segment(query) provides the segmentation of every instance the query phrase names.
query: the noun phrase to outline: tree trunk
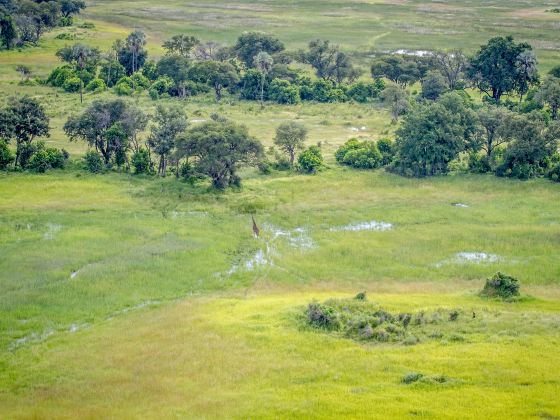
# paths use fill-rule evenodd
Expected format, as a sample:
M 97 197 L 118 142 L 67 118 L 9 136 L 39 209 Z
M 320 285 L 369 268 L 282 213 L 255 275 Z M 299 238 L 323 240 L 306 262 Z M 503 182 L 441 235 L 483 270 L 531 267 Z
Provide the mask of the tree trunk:
M 265 79 L 264 72 L 261 77 L 261 108 L 264 108 L 264 85 Z
M 294 151 L 290 151 L 290 166 L 292 166 L 293 168 L 295 157 L 295 153 Z

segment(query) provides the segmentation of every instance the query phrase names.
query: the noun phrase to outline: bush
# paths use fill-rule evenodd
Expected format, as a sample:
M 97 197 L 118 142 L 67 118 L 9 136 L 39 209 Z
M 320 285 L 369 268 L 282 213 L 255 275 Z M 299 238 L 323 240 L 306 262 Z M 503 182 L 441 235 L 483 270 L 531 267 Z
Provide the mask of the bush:
M 298 86 L 292 85 L 289 81 L 281 79 L 275 79 L 271 82 L 268 95 L 270 100 L 283 104 L 296 104 L 300 102 L 300 91 Z
M 0 170 L 4 170 L 15 160 L 15 156 L 14 155 L 9 148 L 7 143 L 3 140 L 0 139 Z
M 357 168 L 368 169 L 372 169 L 381 166 L 383 158 L 375 142 L 368 141 L 360 142 L 355 139 L 351 139 L 342 146 L 337 151 L 335 155 L 336 159 L 339 163 Z
M 486 173 L 491 171 L 492 169 L 489 159 L 487 155 L 482 155 L 476 152 L 470 152 L 468 159 L 468 171 L 475 173 Z
M 309 304 L 306 313 L 308 321 L 313 326 L 330 330 L 335 330 L 339 329 L 341 325 L 337 315 L 335 311 L 331 308 L 316 302 L 314 302 Z
M 367 295 L 365 291 L 361 292 L 360 292 L 353 298 L 357 300 L 366 301 L 367 299 Z
M 384 88 L 385 86 L 384 82 L 380 79 L 376 79 L 375 81 L 371 82 L 365 82 L 361 81 L 353 84 L 349 86 L 346 92 L 346 96 L 350 99 L 360 103 L 364 103 L 378 97 L 380 93 Z
M 69 66 L 65 65 L 66 66 L 61 66 L 56 68 L 52 71 L 47 79 L 46 84 L 56 87 L 63 87 L 66 80 L 77 76 L 74 70 Z
M 100 173 L 103 169 L 103 163 L 101 155 L 95 150 L 90 150 L 85 154 L 84 158 L 85 166 L 88 171 L 92 173 Z
M 424 375 L 420 373 L 414 372 L 413 373 L 409 373 L 404 376 L 401 380 L 401 382 L 405 384 L 409 384 L 414 383 L 418 381 L 424 377 Z
M 323 158 L 319 147 L 315 146 L 311 146 L 301 153 L 298 158 L 299 167 L 301 171 L 308 173 L 316 173 L 323 165 Z
M 40 150 L 35 153 L 32 156 L 29 160 L 28 165 L 27 163 L 27 168 L 34 172 L 43 173 L 50 169 L 49 157 L 46 150 Z
M 126 83 L 120 83 L 116 85 L 114 89 L 116 94 L 120 96 L 128 96 L 132 95 L 133 91 L 132 87 Z
M 381 154 L 382 158 L 381 165 L 387 165 L 392 162 L 395 155 L 395 145 L 393 141 L 389 139 L 381 139 L 377 141 L 377 147 Z
M 135 72 L 130 78 L 133 84 L 131 85 L 137 88 L 140 88 L 145 89 L 149 88 L 151 83 L 149 79 L 141 73 L 139 72 Z
M 556 182 L 560 182 L 560 164 L 559 164 L 554 167 L 547 173 L 547 177 L 553 181 Z
M 482 291 L 481 290 L 481 295 L 489 297 L 495 297 L 505 299 L 511 299 L 512 297 L 519 296 L 519 284 L 517 279 L 511 276 L 498 272 L 491 279 L 487 279 L 486 283 Z
M 91 92 L 97 93 L 102 92 L 106 90 L 106 85 L 104 81 L 102 79 L 96 78 L 89 82 L 87 86 L 86 87 L 86 91 Z
M 65 81 L 61 87 L 65 90 L 64 91 L 73 93 L 74 92 L 79 92 L 82 85 L 82 82 L 80 78 L 75 76 L 67 79 Z
M 158 78 L 151 86 L 149 92 L 150 97 L 154 100 L 159 99 L 165 93 L 169 94 L 172 90 L 174 86 L 174 81 L 167 76 L 163 76 Z
M 146 174 L 150 172 L 151 168 L 151 163 L 149 154 L 147 149 L 141 148 L 136 152 L 132 154 L 131 161 L 133 166 L 135 170 L 135 174 Z

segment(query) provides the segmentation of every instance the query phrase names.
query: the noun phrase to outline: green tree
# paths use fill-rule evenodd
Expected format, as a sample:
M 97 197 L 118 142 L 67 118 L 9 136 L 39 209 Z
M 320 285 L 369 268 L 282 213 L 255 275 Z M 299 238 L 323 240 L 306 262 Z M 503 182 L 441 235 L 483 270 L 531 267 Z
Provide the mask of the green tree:
M 173 36 L 171 39 L 164 42 L 163 47 L 167 53 L 172 55 L 176 54 L 181 56 L 188 59 L 190 55 L 194 48 L 200 44 L 200 40 L 195 37 L 182 34 Z
M 86 8 L 86 3 L 82 0 L 60 0 L 60 9 L 61 13 L 65 18 L 69 18 L 73 15 L 79 14 L 82 10 Z
M 178 105 L 168 105 L 170 106 L 157 105 L 156 112 L 154 119 L 155 124 L 152 126 L 150 134 L 148 138 L 147 144 L 159 157 L 158 174 L 165 177 L 167 169 L 168 158 L 175 147 L 175 143 L 179 135 L 187 129 L 188 124 L 187 117 L 183 108 Z
M 117 154 L 122 157 L 129 145 L 129 141 L 131 137 L 131 132 L 126 120 L 130 105 L 121 99 L 113 100 L 95 100 L 81 115 L 73 115 L 68 118 L 63 128 L 71 141 L 82 140 L 88 143 L 89 146 L 93 147 L 101 154 L 106 165 L 110 163 L 112 158 Z
M 67 46 L 56 52 L 57 57 L 73 66 L 74 66 L 80 77 L 80 102 L 83 102 L 84 72 L 88 68 L 92 70 L 92 73 L 95 73 L 100 57 L 99 49 L 89 47 L 81 44 L 76 44 L 72 46 Z
M 254 57 L 256 56 L 261 52 L 265 52 L 271 55 L 284 50 L 284 45 L 280 40 L 272 36 L 262 32 L 244 32 L 238 39 L 233 49 L 236 54 L 239 58 L 246 66 L 248 68 L 254 65 Z
M 469 61 L 462 50 L 456 49 L 448 51 L 436 51 L 434 54 L 434 60 L 437 67 L 440 72 L 444 77 L 446 81 L 447 87 L 450 90 L 456 90 L 462 83 L 469 64 Z
M 147 58 L 148 54 L 144 47 L 147 42 L 145 33 L 137 30 L 128 35 L 124 44 L 119 44 L 120 49 L 118 52 L 118 59 L 121 64 L 126 70 L 128 75 L 130 75 L 142 68 Z
M 197 171 L 210 177 L 215 188 L 225 188 L 229 186 L 235 186 L 240 184 L 240 179 L 237 174 L 239 167 L 244 165 L 249 166 L 256 166 L 262 157 L 263 151 L 262 144 L 249 134 L 246 127 L 221 118 L 217 118 L 189 129 L 184 136 L 178 140 L 178 149 L 184 151 L 183 157 L 194 157 Z
M 9 51 L 12 47 L 17 37 L 17 30 L 16 25 L 12 16 L 6 13 L 3 13 L 0 9 L 0 38 L 2 43 Z
M 16 150 L 15 167 L 18 167 L 23 149 L 32 145 L 33 140 L 39 137 L 49 137 L 49 119 L 46 114 L 44 107 L 35 99 L 27 96 L 21 97 L 13 97 L 9 99 L 6 107 L 0 110 L 0 137 L 9 142 L 13 138 L 16 142 Z
M 540 89 L 537 93 L 535 97 L 536 100 L 541 103 L 546 104 L 550 107 L 551 112 L 551 116 L 553 120 L 559 120 L 560 98 L 560 78 L 549 76 L 545 81 Z
M 187 83 L 189 79 L 189 73 L 190 61 L 185 56 L 174 54 L 173 55 L 169 54 L 161 58 L 161 59 L 157 64 L 157 74 L 160 76 L 167 76 L 173 80 L 181 98 L 185 98 L 187 95 Z
M 398 152 L 396 168 L 400 173 L 421 177 L 448 173 L 448 163 L 457 157 L 459 153 L 467 149 L 474 134 L 474 114 L 461 104 L 461 100 L 456 93 L 446 95 L 439 101 L 418 106 L 405 116 L 402 126 L 397 131 L 396 147 Z
M 307 136 L 307 128 L 302 124 L 294 121 L 282 123 L 277 129 L 274 143 L 277 146 L 289 156 L 291 166 L 293 167 L 297 151 L 303 149 L 305 140 Z
M 396 55 L 387 55 L 374 60 L 371 67 L 371 74 L 373 78 L 377 78 L 384 77 L 397 84 L 404 87 L 421 79 L 422 73 L 416 61 Z
M 6 170 L 11 163 L 15 160 L 15 158 L 6 141 L 0 139 L 0 170 Z
M 486 153 L 487 159 L 491 159 L 493 155 L 494 150 L 501 145 L 506 143 L 510 140 L 511 132 L 511 127 L 513 113 L 505 108 L 493 105 L 489 105 L 481 108 L 477 111 L 478 123 L 478 128 L 477 137 L 482 148 Z
M 227 62 L 209 61 L 202 61 L 193 65 L 189 73 L 190 79 L 197 82 L 206 83 L 214 89 L 217 101 L 220 101 L 222 97 L 222 90 L 227 87 L 234 86 L 238 83 L 239 79 L 238 73 L 233 65 Z
M 471 60 L 469 68 L 469 77 L 474 84 L 479 90 L 498 102 L 502 96 L 520 89 L 525 85 L 535 83 L 538 79 L 538 73 L 532 70 L 528 73 L 519 67 L 518 59 L 522 59 L 521 53 L 530 52 L 532 48 L 529 44 L 525 43 L 516 44 L 512 36 L 507 37 L 496 37 L 489 40 L 487 44 L 482 46 L 477 53 Z
M 300 53 L 302 61 L 312 66 L 315 70 L 317 77 L 340 83 L 347 79 L 352 82 L 359 76 L 360 72 L 354 68 L 348 56 L 339 50 L 339 45 L 333 45 L 327 40 L 316 39 L 310 42 L 308 46 L 308 51 Z
M 441 95 L 445 93 L 447 89 L 447 87 L 445 79 L 439 71 L 428 71 L 426 76 L 422 82 L 422 87 L 421 96 L 426 99 L 430 100 L 434 100 L 438 99 Z
M 396 122 L 400 116 L 404 115 L 410 108 L 410 97 L 408 93 L 405 89 L 398 85 L 392 84 L 388 84 L 385 88 L 381 93 L 381 98 L 383 102 L 389 105 L 392 117 L 394 122 Z

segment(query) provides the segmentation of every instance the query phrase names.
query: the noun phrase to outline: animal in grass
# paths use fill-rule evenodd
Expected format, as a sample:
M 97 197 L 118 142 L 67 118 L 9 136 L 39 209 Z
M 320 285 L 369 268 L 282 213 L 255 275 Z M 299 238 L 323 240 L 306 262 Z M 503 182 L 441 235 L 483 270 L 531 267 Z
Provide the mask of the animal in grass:
M 253 216 L 252 217 L 252 226 L 253 232 L 256 238 L 259 238 L 260 233 L 260 229 L 259 229 Z

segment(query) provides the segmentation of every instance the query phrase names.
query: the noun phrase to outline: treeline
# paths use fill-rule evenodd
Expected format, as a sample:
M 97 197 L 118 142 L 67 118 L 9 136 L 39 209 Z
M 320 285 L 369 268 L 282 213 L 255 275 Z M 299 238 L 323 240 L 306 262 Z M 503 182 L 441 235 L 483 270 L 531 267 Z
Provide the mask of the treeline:
M 60 26 L 71 26 L 73 22 L 73 16 L 80 13 L 86 6 L 84 0 L 0 0 L 0 38 L 2 46 L 7 49 L 11 49 L 14 47 L 21 47 L 27 44 L 37 45 L 42 35 L 51 29 Z
M 377 97 L 386 85 L 380 78 L 370 81 L 356 81 L 361 73 L 352 63 L 348 55 L 326 40 L 316 40 L 309 43 L 308 49 L 296 52 L 286 52 L 283 42 L 270 35 L 257 32 L 249 32 L 241 35 L 233 47 L 220 46 L 214 42 L 202 42 L 194 37 L 183 35 L 174 36 L 163 44 L 166 54 L 157 61 L 148 59 L 146 35 L 140 31 L 134 31 L 124 40 L 116 41 L 110 50 L 105 52 L 80 44 L 65 47 L 56 54 L 66 64 L 53 70 L 45 83 L 71 92 L 99 92 L 111 88 L 117 95 L 126 96 L 146 90 L 154 101 L 163 97 L 176 97 L 183 98 L 213 91 L 218 102 L 225 92 L 247 100 L 272 101 L 279 103 L 294 104 L 306 100 L 321 102 L 342 102 L 350 100 L 364 103 Z M 314 69 L 316 78 L 289 65 L 297 61 L 308 64 Z
M 279 169 L 296 168 L 308 173 L 316 172 L 322 166 L 323 158 L 317 145 L 303 150 L 307 132 L 305 127 L 295 122 L 282 124 L 278 128 L 275 140 L 280 152 L 272 151 L 265 153 L 261 142 L 249 134 L 247 128 L 218 115 L 214 115 L 208 120 L 190 128 L 184 109 L 178 103 L 167 106 L 158 105 L 154 116 L 146 115 L 142 110 L 122 99 L 94 101 L 80 114 L 70 116 L 62 128 L 71 141 L 82 141 L 88 144 L 89 149 L 84 158 L 85 168 L 91 172 L 98 173 L 116 169 L 137 174 L 158 174 L 165 177 L 170 171 L 177 177 L 193 183 L 203 179 L 210 179 L 213 186 L 219 188 L 241 185 L 237 170 L 242 166 L 256 166 L 264 173 L 269 173 L 272 167 Z M 26 170 L 40 172 L 64 167 L 69 157 L 67 151 L 44 147 L 45 143 L 36 139 L 50 136 L 49 120 L 42 105 L 35 99 L 26 96 L 17 98 L 10 98 L 7 105 L 0 110 L 0 145 L 0 170 Z M 139 139 L 139 134 L 147 129 L 149 134 L 144 142 Z M 16 153 L 11 152 L 10 143 L 15 145 Z M 296 162 L 296 154 L 301 151 Z

